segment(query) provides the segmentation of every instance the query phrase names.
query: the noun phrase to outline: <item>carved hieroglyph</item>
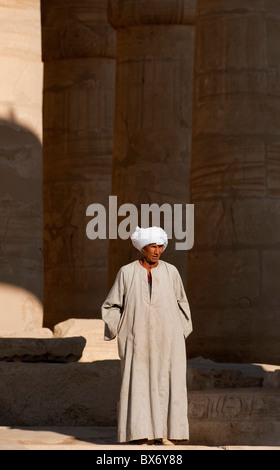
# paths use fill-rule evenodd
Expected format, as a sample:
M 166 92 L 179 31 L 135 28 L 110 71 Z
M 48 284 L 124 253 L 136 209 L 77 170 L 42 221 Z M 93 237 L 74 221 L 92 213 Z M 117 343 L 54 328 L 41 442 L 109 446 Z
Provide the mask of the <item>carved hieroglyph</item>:
M 201 392 L 189 392 L 189 414 L 191 434 L 191 441 L 201 444 L 216 445 L 224 445 L 228 444 L 235 445 L 279 445 L 279 390 L 266 390 L 261 388 L 256 389 L 214 390 L 209 390 Z

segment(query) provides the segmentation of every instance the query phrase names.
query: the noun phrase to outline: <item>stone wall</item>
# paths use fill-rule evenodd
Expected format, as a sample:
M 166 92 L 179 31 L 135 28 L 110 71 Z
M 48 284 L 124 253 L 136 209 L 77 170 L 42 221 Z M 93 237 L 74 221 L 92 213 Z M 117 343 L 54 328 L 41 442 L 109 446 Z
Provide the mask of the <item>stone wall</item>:
M 1 376 L 0 389 L 1 406 L 0 411 L 0 421 L 2 426 L 20 427 L 25 426 L 39 427 L 52 426 L 117 426 L 117 407 L 121 378 L 119 360 L 101 360 L 90 363 L 32 363 L 14 363 L 0 362 L 0 372 Z M 266 373 L 262 366 L 247 365 L 246 370 L 236 364 L 215 364 L 210 361 L 203 364 L 203 372 L 199 361 L 188 363 L 192 371 L 189 377 L 189 392 L 188 397 L 190 432 L 190 443 L 196 445 L 220 446 L 235 445 L 280 446 L 279 382 L 279 370 Z M 230 388 L 232 376 L 243 376 L 238 388 Z M 203 389 L 197 389 L 197 375 L 204 381 Z M 276 381 L 264 379 L 270 375 Z M 261 376 L 262 380 L 256 386 L 256 380 Z M 213 384 L 212 377 L 220 379 Z M 258 369 L 262 370 L 261 375 Z

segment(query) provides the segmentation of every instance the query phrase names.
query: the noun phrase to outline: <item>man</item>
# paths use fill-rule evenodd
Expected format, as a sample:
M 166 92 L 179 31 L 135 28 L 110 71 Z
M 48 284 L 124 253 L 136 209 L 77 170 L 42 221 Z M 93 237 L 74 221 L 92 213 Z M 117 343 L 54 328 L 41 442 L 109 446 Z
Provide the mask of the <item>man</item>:
M 172 445 L 173 441 L 188 440 L 189 434 L 187 411 L 186 360 L 185 340 L 192 331 L 192 326 L 189 306 L 179 272 L 173 265 L 160 260 L 162 252 L 166 249 L 168 242 L 167 234 L 159 227 L 144 229 L 138 227 L 131 237 L 133 245 L 142 253 L 141 259 L 122 267 L 107 298 L 102 307 L 102 317 L 105 322 L 105 339 L 110 340 L 118 335 L 118 346 L 121 362 L 122 380 L 119 405 L 118 428 L 118 442 L 152 443 L 160 438 L 163 444 Z

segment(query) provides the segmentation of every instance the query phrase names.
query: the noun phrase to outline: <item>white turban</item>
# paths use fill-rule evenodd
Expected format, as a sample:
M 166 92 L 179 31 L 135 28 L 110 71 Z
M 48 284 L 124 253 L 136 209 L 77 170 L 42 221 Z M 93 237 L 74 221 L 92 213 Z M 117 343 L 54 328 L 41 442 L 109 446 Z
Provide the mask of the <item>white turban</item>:
M 163 245 L 163 251 L 165 250 L 168 244 L 168 237 L 165 231 L 160 227 L 141 228 L 137 226 L 135 232 L 131 236 L 132 243 L 135 248 L 142 252 L 142 250 L 146 245 L 152 244 Z

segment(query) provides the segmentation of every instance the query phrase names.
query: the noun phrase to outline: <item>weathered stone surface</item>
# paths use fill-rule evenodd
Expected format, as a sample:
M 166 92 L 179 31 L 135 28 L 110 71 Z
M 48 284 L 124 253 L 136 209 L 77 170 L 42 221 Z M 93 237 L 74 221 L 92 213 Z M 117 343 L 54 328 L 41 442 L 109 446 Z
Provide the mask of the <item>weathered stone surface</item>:
M 279 220 L 276 214 L 279 209 L 279 111 L 279 85 L 276 78 L 279 73 L 279 53 L 274 42 L 280 27 L 280 5 L 276 2 L 249 1 L 237 2 L 230 0 L 197 0 L 197 7 L 193 123 L 191 182 L 191 200 L 195 206 L 195 242 L 188 259 L 188 285 L 187 292 L 194 318 L 194 331 L 189 340 L 189 352 L 192 357 L 200 355 L 218 361 L 280 364 L 279 333 L 280 329 L 279 316 L 280 297 L 277 281 L 280 273 Z
M 44 224 L 45 292 L 44 325 L 51 328 L 56 324 L 71 317 L 96 318 L 100 317 L 100 307 L 107 293 L 108 240 L 88 240 L 86 233 L 86 226 L 90 219 L 86 217 L 87 206 L 98 203 L 106 207 L 111 190 L 111 182 L 115 78 L 115 32 L 108 22 L 106 12 L 107 0 L 87 0 L 80 2 L 73 0 L 42 0 L 42 45 L 44 66 L 44 113 L 43 117 L 44 139 Z
M 43 321 L 43 308 L 41 303 L 35 295 L 25 289 L 4 283 L 0 283 L 0 330 L 9 331 L 21 331 L 37 329 L 42 327 Z
M 194 24 L 196 12 L 196 0 L 170 0 L 167 2 L 163 2 L 160 0 L 153 0 L 153 3 L 149 0 L 127 0 L 124 2 L 113 0 L 109 0 L 108 7 L 109 17 L 115 28 L 124 27 L 147 24 L 152 24 L 156 25 L 161 24 Z
M 53 338 L 53 333 L 50 329 L 46 328 L 33 328 L 35 329 L 19 330 L 14 331 L 4 330 L 0 330 L 0 338 Z
M 0 283 L 4 283 L 22 287 L 31 292 L 41 301 L 43 297 L 43 259 L 42 255 L 43 239 L 42 211 L 42 79 L 40 9 L 40 0 L 30 0 L 24 3 L 19 0 L 13 0 L 8 2 L 1 2 L 0 9 L 0 54 L 1 58 L 0 79 L 0 234 Z
M 1 401 L 0 414 L 1 426 L 117 426 L 117 407 L 120 385 L 120 361 L 97 361 L 90 364 L 36 364 L 0 363 L 0 397 Z M 198 445 L 280 445 L 280 399 L 279 390 L 255 388 L 193 391 L 189 392 L 190 443 Z
M 167 2 L 155 1 L 127 1 L 113 0 L 108 4 L 109 20 L 117 30 L 117 54 L 114 143 L 112 181 L 112 194 L 117 195 L 119 205 L 132 202 L 138 209 L 138 224 L 141 225 L 140 215 L 141 204 L 185 204 L 189 202 L 189 176 L 191 140 L 193 75 L 194 29 L 194 15 L 187 13 L 194 12 L 194 2 L 188 0 Z M 111 285 L 121 265 L 137 259 L 138 255 L 130 240 L 110 240 L 109 259 L 109 277 Z M 175 250 L 175 242 L 172 231 L 169 247 L 164 254 L 165 260 L 174 264 L 178 267 L 184 281 L 186 280 L 186 254 Z M 127 226 L 128 235 L 135 231 L 135 226 Z
M 275 371 L 271 371 L 267 372 L 264 382 L 264 387 L 267 388 L 276 388 L 280 389 L 280 370 L 273 370 Z
M 84 0 L 80 3 L 75 0 L 67 0 L 66 6 L 63 1 L 51 0 L 42 0 L 41 4 L 42 28 L 42 37 L 44 45 L 42 53 L 44 62 L 50 62 L 62 59 L 79 58 L 83 59 L 97 57 L 115 58 L 115 51 L 116 43 L 114 29 L 108 24 L 106 13 L 107 3 L 103 0 Z
M 111 341 L 104 341 L 104 324 L 103 320 L 91 319 L 70 319 L 56 325 L 54 328 L 54 336 L 58 338 L 64 338 L 74 336 L 83 336 L 86 340 L 86 345 L 83 352 L 83 356 L 81 357 L 80 362 L 92 362 L 94 361 L 119 359 L 117 342 L 117 338 Z
M 86 341 L 83 337 L 73 337 L 71 338 L 54 338 L 50 339 L 36 338 L 0 338 L 0 361 L 11 362 L 56 362 L 61 363 L 76 362 L 81 358 Z
M 89 426 L 83 427 L 71 427 L 56 426 L 47 428 L 33 427 L 21 427 L 21 429 L 5 427 L 0 427 L 0 450 L 14 450 L 45 451 L 49 450 L 56 451 L 74 451 L 98 451 L 102 460 L 106 458 L 112 459 L 104 453 L 104 449 L 118 453 L 124 450 L 124 455 L 129 451 L 139 451 L 139 446 L 134 443 L 127 443 L 121 444 L 117 443 L 117 427 L 93 427 Z M 176 445 L 176 449 L 169 448 L 170 454 L 176 450 L 176 454 L 180 451 L 257 451 L 263 450 L 268 451 L 280 451 L 280 446 L 235 446 L 225 445 L 217 447 L 215 446 L 203 446 L 187 444 Z M 158 452 L 159 456 L 168 449 L 160 444 L 145 446 L 145 454 Z M 190 457 L 184 453 L 186 460 Z M 94 458 L 97 460 L 97 453 Z M 107 463 L 112 463 L 109 459 Z M 119 459 L 119 457 L 114 458 Z
M 264 446 L 269 445 L 280 445 L 280 395 L 278 390 L 251 389 L 238 389 L 195 391 L 189 393 L 190 442 L 202 445 L 229 445 L 260 445 Z
M 52 364 L 0 363 L 0 398 L 1 402 L 0 411 L 0 419 L 1 425 L 14 426 L 51 426 L 55 425 L 62 426 L 105 426 L 116 425 L 117 405 L 120 382 L 120 370 L 119 361 L 98 361 L 91 364 L 70 363 L 66 364 Z
M 259 364 L 244 364 L 218 363 L 202 358 L 196 358 L 188 361 L 188 389 L 197 391 L 200 390 L 223 389 L 238 388 L 250 388 L 263 387 L 268 388 L 277 386 L 280 369 L 280 366 Z

